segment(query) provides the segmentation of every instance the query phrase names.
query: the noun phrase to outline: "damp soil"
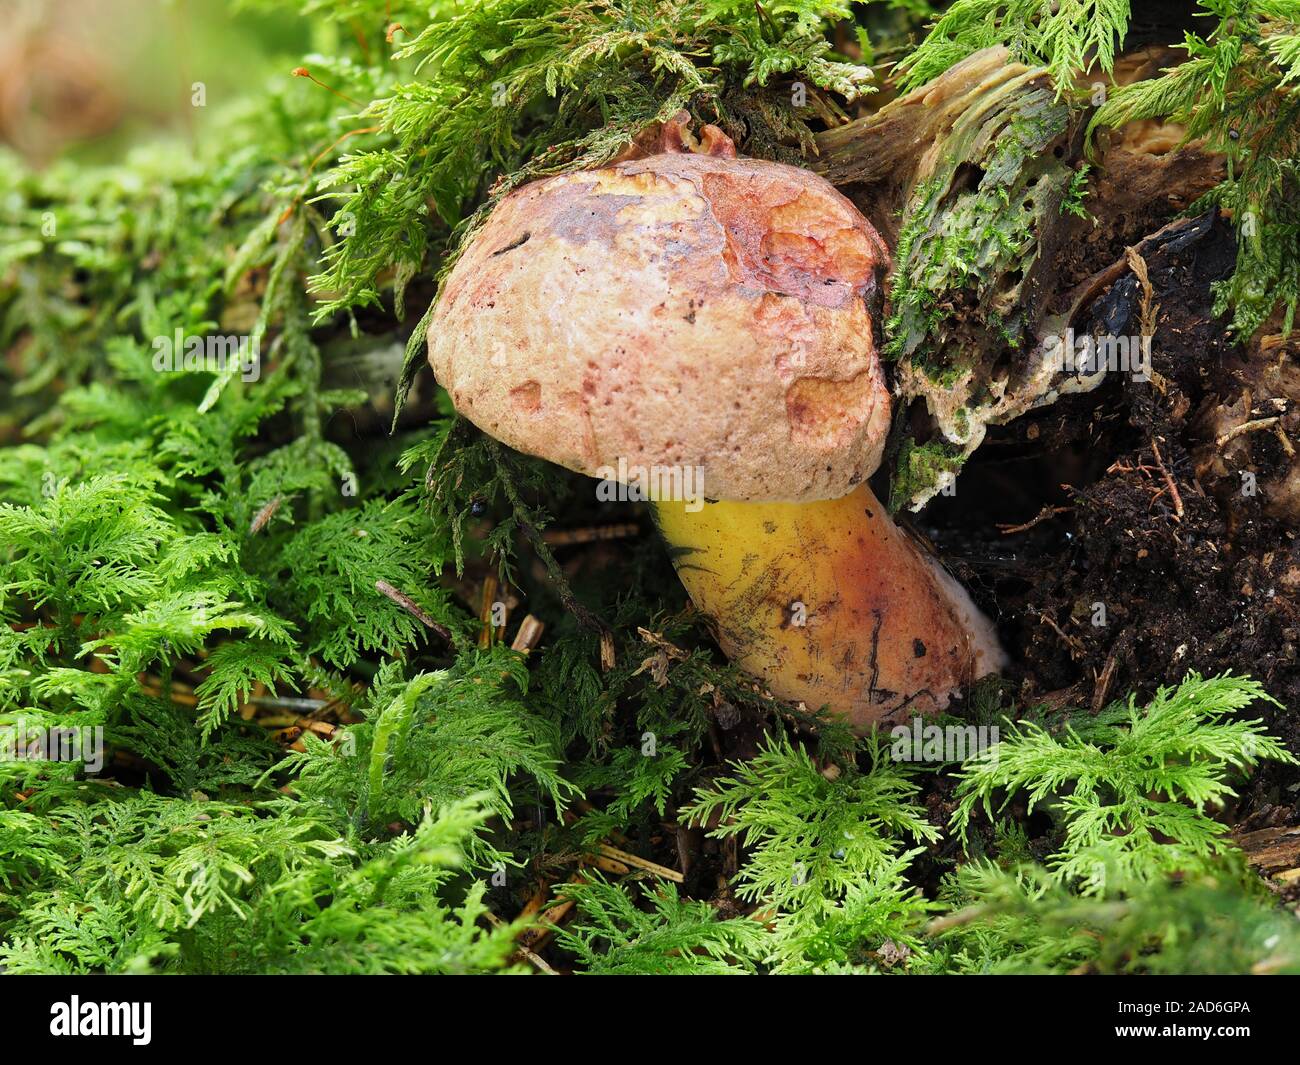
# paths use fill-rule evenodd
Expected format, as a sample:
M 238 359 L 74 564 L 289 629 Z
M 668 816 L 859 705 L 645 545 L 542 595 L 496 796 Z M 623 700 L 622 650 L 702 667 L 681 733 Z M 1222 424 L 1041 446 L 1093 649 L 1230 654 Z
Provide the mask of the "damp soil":
M 1156 326 L 1151 350 L 1152 384 L 1113 372 L 1102 388 L 1074 396 L 994 430 L 963 471 L 956 497 L 934 499 L 919 524 L 993 617 L 1017 660 L 1010 674 L 1016 705 L 1095 710 L 1132 692 L 1142 699 L 1196 671 L 1204 675 L 1249 672 L 1282 704 L 1252 709 L 1284 743 L 1300 750 L 1300 546 L 1294 521 L 1275 496 L 1294 462 L 1277 433 L 1252 433 L 1249 448 L 1219 448 L 1216 434 L 1228 421 L 1217 415 L 1247 394 L 1256 414 L 1286 409 L 1288 400 L 1259 393 L 1260 371 L 1250 360 L 1284 357 L 1238 346 L 1214 313 L 1212 285 L 1231 273 L 1236 251 L 1231 228 L 1213 213 L 1172 226 L 1144 249 Z M 1239 832 L 1300 822 L 1300 768 L 1269 764 L 1239 786 L 1240 799 L 1223 815 Z M 1138 333 L 1145 291 L 1130 270 L 1102 288 L 1076 320 L 1076 329 L 1121 336 Z M 930 800 L 941 813 L 949 784 L 940 779 Z

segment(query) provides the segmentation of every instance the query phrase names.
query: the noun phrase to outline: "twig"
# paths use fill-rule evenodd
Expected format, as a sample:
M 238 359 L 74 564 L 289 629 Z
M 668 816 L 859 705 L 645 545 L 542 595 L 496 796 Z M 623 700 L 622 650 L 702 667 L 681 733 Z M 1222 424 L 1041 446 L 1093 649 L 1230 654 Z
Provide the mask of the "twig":
M 934 919 L 928 923 L 925 930 L 926 936 L 933 936 L 953 928 L 963 926 L 982 917 L 991 911 L 990 906 L 980 904 L 968 907 L 956 912 Z
M 637 523 L 620 523 L 606 526 L 596 526 L 567 530 L 549 530 L 542 534 L 544 542 L 553 547 L 574 545 L 600 541 L 626 538 L 638 535 L 641 530 Z
M 408 612 L 427 627 L 449 642 L 452 642 L 452 634 L 449 629 L 432 618 L 411 598 L 398 590 L 384 580 L 380 579 L 375 582 L 376 589 Z
M 1104 706 L 1118 665 L 1118 654 L 1123 638 L 1122 636 L 1111 649 L 1096 682 L 1090 707 L 1091 713 L 1096 716 Z
M 523 931 L 518 939 L 530 947 L 538 947 L 549 938 L 557 925 L 575 907 L 576 901 L 571 896 L 553 904 L 540 914 L 537 924 Z M 568 883 L 573 884 L 585 883 L 586 879 L 580 871 L 568 878 Z
M 262 717 L 255 719 L 255 723 L 266 729 L 290 729 L 309 730 L 326 737 L 330 736 L 337 730 L 338 726 L 328 722 L 319 721 L 300 716 L 288 715 Z
M 1067 646 L 1070 650 L 1072 657 L 1077 657 L 1075 652 L 1082 651 L 1082 646 L 1078 641 L 1069 635 L 1050 617 L 1045 613 L 1040 613 L 1040 621 L 1052 628 Z
M 1262 418 L 1247 422 L 1237 426 L 1220 435 L 1216 440 L 1216 444 L 1220 449 L 1232 440 L 1245 434 L 1268 429 L 1278 424 L 1280 419 L 1277 415 L 1272 417 Z
M 547 962 L 527 946 L 516 942 L 516 953 L 530 962 L 542 973 L 548 975 L 560 975 Z M 499 929 L 508 927 L 507 923 L 489 910 L 484 913 L 489 922 Z
M 490 572 L 485 579 L 483 584 L 480 614 L 481 628 L 478 641 L 478 647 L 485 649 L 491 646 L 494 636 L 499 635 L 495 632 L 496 627 L 492 625 L 492 617 L 496 601 L 499 584 L 496 574 Z
M 606 844 L 601 843 L 599 849 L 600 854 L 633 867 L 639 868 L 679 884 L 684 883 L 685 878 L 680 872 L 647 860 Z
M 333 701 L 308 698 L 259 696 L 248 699 L 247 703 L 257 708 L 296 710 L 309 712 L 321 710 L 333 704 Z
M 1176 521 L 1181 521 L 1184 513 L 1184 506 L 1176 485 L 1169 471 L 1166 467 L 1154 436 L 1152 436 L 1151 443 L 1153 452 L 1174 504 L 1174 516 Z
M 1044 507 L 1037 516 L 1027 522 L 1016 525 L 1000 524 L 996 526 L 1003 535 L 1010 535 L 1026 531 L 1051 518 L 1058 514 L 1070 512 L 1075 508 L 1067 506 L 1049 506 Z
M 1296 449 L 1292 444 L 1281 424 L 1280 423 L 1275 426 L 1275 432 L 1281 445 L 1288 456 L 1293 458 L 1296 454 Z

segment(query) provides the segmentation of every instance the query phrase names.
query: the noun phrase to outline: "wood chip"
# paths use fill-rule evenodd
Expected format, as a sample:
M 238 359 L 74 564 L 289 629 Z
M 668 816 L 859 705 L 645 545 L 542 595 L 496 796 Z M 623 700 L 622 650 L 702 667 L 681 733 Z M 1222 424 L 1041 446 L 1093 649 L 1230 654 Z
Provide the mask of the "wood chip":
M 545 627 L 544 623 L 529 613 L 522 621 L 511 645 L 511 649 L 524 654 L 535 648 L 540 642 Z

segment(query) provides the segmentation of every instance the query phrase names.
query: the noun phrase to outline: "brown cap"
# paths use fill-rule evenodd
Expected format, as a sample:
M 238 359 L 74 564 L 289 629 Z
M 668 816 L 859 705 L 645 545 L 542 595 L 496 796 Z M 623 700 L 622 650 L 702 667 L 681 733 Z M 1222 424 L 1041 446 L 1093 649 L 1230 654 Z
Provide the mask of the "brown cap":
M 876 471 L 889 423 L 889 397 L 877 357 L 870 310 L 888 250 L 869 222 L 826 181 L 797 167 L 733 157 L 734 149 L 717 130 L 706 126 L 705 153 L 668 150 L 601 169 L 543 179 L 510 193 L 495 209 L 448 277 L 428 331 L 430 364 L 459 412 L 506 445 L 595 477 L 608 467 L 693 467 L 703 471 L 702 495 L 712 499 L 793 501 L 839 497 Z

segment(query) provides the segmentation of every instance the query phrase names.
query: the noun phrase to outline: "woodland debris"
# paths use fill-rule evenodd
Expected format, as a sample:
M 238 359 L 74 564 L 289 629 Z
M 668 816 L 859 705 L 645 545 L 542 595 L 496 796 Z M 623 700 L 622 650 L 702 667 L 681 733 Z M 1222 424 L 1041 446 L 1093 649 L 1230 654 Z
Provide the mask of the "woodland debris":
M 601 843 L 599 847 L 599 853 L 605 856 L 651 873 L 679 884 L 684 883 L 684 876 L 680 872 L 642 858 L 606 844 Z
M 1216 444 L 1220 449 L 1233 440 L 1246 434 L 1270 429 L 1278 425 L 1280 419 L 1277 415 L 1253 420 L 1236 426 L 1216 438 Z
M 1250 832 L 1234 835 L 1233 840 L 1244 852 L 1249 863 L 1265 875 L 1281 875 L 1288 879 L 1292 879 L 1300 862 L 1300 825 L 1265 828 Z
M 575 529 L 551 529 L 543 533 L 543 541 L 553 547 L 576 545 L 600 541 L 629 538 L 640 534 L 642 528 L 634 522 L 628 522 L 602 526 L 591 526 Z
M 1153 436 L 1150 441 L 1153 453 L 1174 505 L 1174 519 L 1181 522 L 1184 512 L 1184 506 L 1176 484 L 1165 464 L 1155 437 Z
M 522 621 L 511 645 L 511 649 L 526 654 L 539 644 L 545 628 L 545 624 L 532 614 L 528 614 Z
M 384 580 L 376 580 L 375 586 L 377 590 L 396 603 L 427 627 L 449 642 L 452 640 L 452 633 L 448 628 L 435 620 L 416 602 Z

